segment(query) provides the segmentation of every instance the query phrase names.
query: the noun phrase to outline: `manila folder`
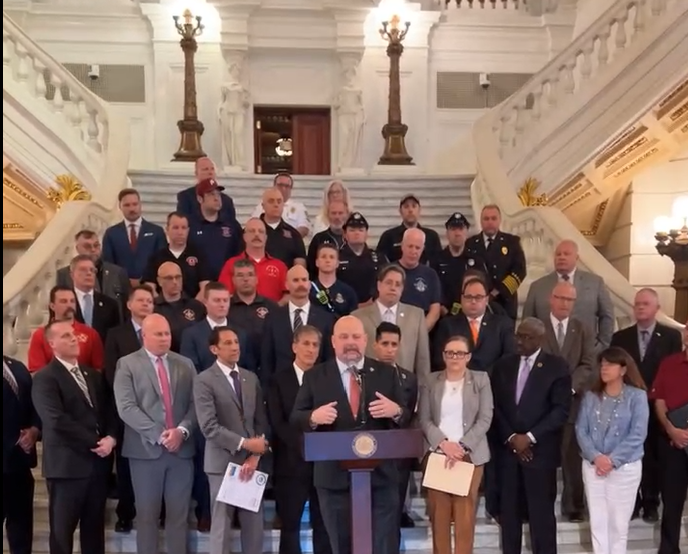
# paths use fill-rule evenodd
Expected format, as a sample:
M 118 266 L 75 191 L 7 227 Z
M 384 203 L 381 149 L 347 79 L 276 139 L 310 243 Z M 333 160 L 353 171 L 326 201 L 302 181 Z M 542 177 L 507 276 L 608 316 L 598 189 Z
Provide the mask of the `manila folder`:
M 454 464 L 451 468 L 445 465 L 446 460 L 446 456 L 434 452 L 429 454 L 422 484 L 424 487 L 464 497 L 469 494 L 475 466 L 470 463 L 459 461 Z

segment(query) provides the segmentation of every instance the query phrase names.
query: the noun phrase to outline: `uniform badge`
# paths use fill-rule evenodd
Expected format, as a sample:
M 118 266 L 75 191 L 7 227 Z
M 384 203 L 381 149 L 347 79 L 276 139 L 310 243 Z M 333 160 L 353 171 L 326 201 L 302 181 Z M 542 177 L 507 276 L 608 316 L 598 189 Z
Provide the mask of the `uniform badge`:
M 374 251 L 371 252 L 371 257 L 372 261 L 376 264 L 378 263 L 378 256 L 376 252 Z
M 501 250 L 501 251 L 503 255 L 507 255 L 508 253 L 508 248 L 505 246 L 503 246 Z
M 461 307 L 460 303 L 456 302 L 454 302 L 451 307 L 451 309 L 450 311 L 451 315 L 456 315 L 461 311 Z
M 278 275 L 278 268 L 274 265 L 270 264 L 265 267 L 265 271 L 268 276 L 273 277 L 277 277 Z
M 256 315 L 261 319 L 263 319 L 268 315 L 269 311 L 267 308 L 263 307 L 259 307 L 256 311 Z
M 99 301 L 98 304 L 99 307 L 102 307 L 103 305 L 102 301 Z
M 339 304 L 340 304 L 344 303 L 344 299 L 341 293 L 338 293 L 335 297 L 335 302 Z
M 289 239 L 293 238 L 292 237 L 292 235 L 290 231 L 288 230 L 284 230 L 283 233 L 283 237 Z
M 185 309 L 183 312 L 184 318 L 190 321 L 194 321 L 196 316 L 195 312 L 191 309 Z
M 418 292 L 422 293 L 426 291 L 428 287 L 427 284 L 423 278 L 417 278 L 414 283 L 414 287 Z
M 224 226 L 222 227 L 221 228 L 222 236 L 226 238 L 232 237 L 231 236 L 231 231 L 230 227 Z
M 81 334 L 77 334 L 76 337 L 79 343 L 85 343 L 88 341 L 88 337 L 86 334 L 80 333 Z
M 292 214 L 296 213 L 296 207 L 294 206 L 293 205 L 290 209 L 290 213 Z
M 197 262 L 198 264 L 198 260 L 196 257 L 192 256 L 186 258 L 186 260 L 188 265 L 192 267 L 196 266 Z
M 470 267 L 474 266 L 475 265 L 475 261 L 472 259 L 468 259 L 467 261 L 467 265 Z

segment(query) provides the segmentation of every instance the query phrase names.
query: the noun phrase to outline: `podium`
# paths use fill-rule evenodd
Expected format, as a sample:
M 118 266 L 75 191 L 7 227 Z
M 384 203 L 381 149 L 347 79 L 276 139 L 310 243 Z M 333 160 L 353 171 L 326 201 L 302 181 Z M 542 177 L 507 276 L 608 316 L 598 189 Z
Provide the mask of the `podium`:
M 393 459 L 420 458 L 424 452 L 423 435 L 421 429 L 401 429 L 397 430 L 364 430 L 329 432 L 304 432 L 304 459 L 310 462 L 339 461 L 342 467 L 350 472 L 351 484 L 350 492 L 351 498 L 352 546 L 352 554 L 373 554 L 371 477 L 373 471 L 381 461 Z

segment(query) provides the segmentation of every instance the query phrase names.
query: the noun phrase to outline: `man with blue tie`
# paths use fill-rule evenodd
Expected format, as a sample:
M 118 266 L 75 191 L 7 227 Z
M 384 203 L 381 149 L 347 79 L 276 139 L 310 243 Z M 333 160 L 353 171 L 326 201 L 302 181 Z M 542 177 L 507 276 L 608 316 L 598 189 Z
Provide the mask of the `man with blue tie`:
M 32 378 L 24 364 L 12 358 L 3 355 L 3 521 L 6 526 L 6 536 L 11 554 L 31 554 L 33 538 L 33 513 L 34 481 L 31 470 L 37 463 L 35 444 L 39 434 L 40 422 L 35 410 L 31 396 Z

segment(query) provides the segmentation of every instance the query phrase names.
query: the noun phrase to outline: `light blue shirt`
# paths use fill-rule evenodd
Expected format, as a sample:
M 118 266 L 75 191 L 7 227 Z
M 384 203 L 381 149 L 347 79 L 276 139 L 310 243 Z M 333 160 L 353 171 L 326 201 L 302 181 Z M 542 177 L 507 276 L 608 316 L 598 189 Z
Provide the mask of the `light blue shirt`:
M 624 385 L 621 394 L 617 397 L 610 397 L 604 394 L 600 395 L 588 391 L 583 398 L 576 423 L 576 434 L 582 457 L 592 463 L 597 456 L 605 455 L 610 458 L 615 469 L 643 458 L 644 444 L 647 434 L 649 415 L 649 406 L 646 392 L 633 386 Z
M 346 364 L 337 359 L 336 360 L 343 386 L 345 391 L 348 398 L 350 394 L 350 384 L 351 374 L 349 371 L 349 367 L 356 367 L 357 370 L 362 370 L 364 365 L 364 357 L 359 362 L 355 364 Z

